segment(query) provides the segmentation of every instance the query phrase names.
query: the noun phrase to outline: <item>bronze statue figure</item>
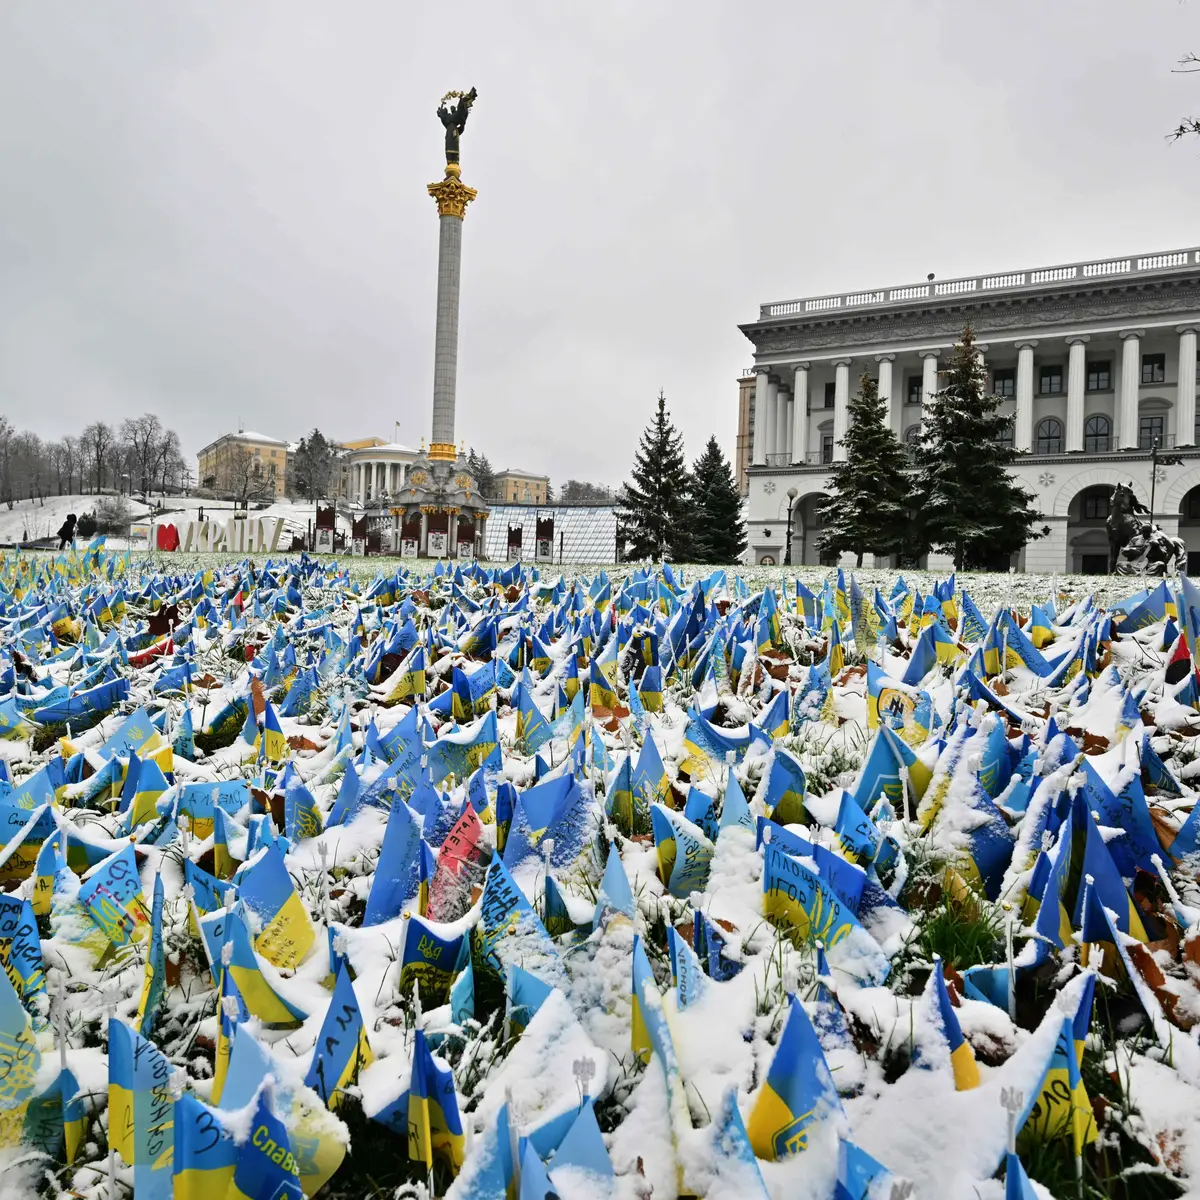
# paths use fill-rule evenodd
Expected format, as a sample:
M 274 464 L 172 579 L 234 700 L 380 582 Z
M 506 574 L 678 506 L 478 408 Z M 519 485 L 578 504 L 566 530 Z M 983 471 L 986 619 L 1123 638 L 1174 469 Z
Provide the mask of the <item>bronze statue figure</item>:
M 446 94 L 437 110 L 437 114 L 446 130 L 445 141 L 446 164 L 457 164 L 459 160 L 459 147 L 461 135 L 464 131 L 470 108 L 477 96 L 477 90 L 473 87 L 468 93 L 452 92 Z M 457 98 L 457 102 L 451 109 L 445 102 Z
M 1146 506 L 1137 498 L 1132 485 L 1116 484 L 1110 502 L 1110 514 L 1106 522 L 1109 544 L 1109 572 L 1119 575 L 1145 574 L 1163 576 L 1185 570 L 1187 558 L 1186 547 L 1182 539 L 1168 535 L 1149 519 L 1151 515 Z

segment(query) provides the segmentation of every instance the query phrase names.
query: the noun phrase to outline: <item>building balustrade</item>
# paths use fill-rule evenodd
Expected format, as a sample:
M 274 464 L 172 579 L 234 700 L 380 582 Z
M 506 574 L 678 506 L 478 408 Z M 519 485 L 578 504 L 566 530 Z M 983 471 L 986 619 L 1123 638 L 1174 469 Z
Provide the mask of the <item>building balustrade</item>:
M 760 305 L 760 320 L 796 314 L 854 309 L 883 305 L 911 303 L 936 297 L 973 293 L 1028 290 L 1078 279 L 1095 279 L 1120 275 L 1161 274 L 1165 271 L 1191 268 L 1200 263 L 1200 247 L 1124 258 L 1082 262 L 992 275 L 983 275 L 878 289 L 768 303 Z

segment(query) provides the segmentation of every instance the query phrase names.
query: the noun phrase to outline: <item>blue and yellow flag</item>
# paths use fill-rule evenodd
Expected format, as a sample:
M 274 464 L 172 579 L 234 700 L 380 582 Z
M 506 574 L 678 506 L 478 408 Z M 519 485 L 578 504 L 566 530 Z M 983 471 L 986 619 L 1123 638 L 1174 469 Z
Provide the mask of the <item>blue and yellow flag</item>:
M 148 927 L 150 915 L 146 908 L 133 845 L 128 845 L 93 869 L 79 891 L 78 899 L 95 923 L 116 947 L 144 937 Z
M 396 918 L 417 895 L 419 887 L 421 828 L 408 805 L 398 798 L 393 801 L 363 917 L 364 927 Z
M 1149 940 L 1137 908 L 1125 885 L 1094 819 L 1088 814 L 1086 818 L 1086 834 L 1081 881 L 1075 906 L 1074 923 L 1082 929 L 1084 942 L 1100 942 L 1109 940 L 1106 923 L 1102 924 L 1094 919 L 1095 910 L 1086 903 L 1086 893 L 1092 893 L 1102 907 L 1114 911 L 1116 928 L 1144 943 Z
M 258 1017 L 266 1026 L 286 1028 L 299 1026 L 307 1015 L 283 998 L 264 975 L 245 923 L 237 908 L 232 911 L 219 910 L 200 920 L 201 935 L 213 961 L 214 978 L 219 985 L 223 953 L 230 955 L 226 968 L 251 1015 Z M 227 944 L 232 950 L 223 950 Z
M 214 1104 L 220 1103 L 226 1078 L 235 1034 L 238 1024 L 249 1019 L 250 1015 L 232 973 L 223 961 L 220 972 L 220 985 L 218 991 L 218 1033 L 214 1061 L 214 1076 L 211 1096 Z M 228 943 L 229 949 L 222 948 L 222 958 L 232 959 L 232 945 Z
M 250 1137 L 240 1145 L 227 1200 L 304 1200 L 300 1177 L 300 1162 L 293 1150 L 291 1138 L 285 1125 L 273 1112 L 270 1103 L 271 1088 L 268 1084 L 259 1091 L 256 1110 L 251 1125 Z
M 928 738 L 933 722 L 933 705 L 928 693 L 891 678 L 872 662 L 867 662 L 867 709 L 868 727 L 872 732 L 884 724 L 898 735 L 911 748 L 920 747 Z
M 271 762 L 282 763 L 290 756 L 290 748 L 282 730 L 276 710 L 268 699 L 265 704 L 261 725 L 254 741 L 254 748 L 257 757 Z
M 224 1125 L 220 1111 L 205 1104 L 189 1092 L 184 1092 L 174 1103 L 173 1126 L 173 1200 L 211 1200 L 227 1197 L 239 1154 L 237 1142 Z
M 1038 1087 L 1027 1099 L 1025 1110 L 1018 1123 L 1019 1136 L 1036 1144 L 1069 1136 L 1077 1156 L 1098 1137 L 1092 1106 L 1081 1076 L 1080 1061 L 1076 1051 L 1073 1022 L 1070 1017 L 1064 1017 L 1054 1049 Z
M 285 835 L 293 845 L 303 840 L 320 836 L 323 830 L 322 818 L 314 797 L 296 774 L 289 778 L 284 792 L 285 810 L 285 820 L 284 829 Z
M 41 1059 L 29 1015 L 23 1006 L 6 971 L 0 971 L 0 1062 L 5 1067 L 0 1084 L 0 1141 L 10 1146 L 20 1143 L 30 1102 L 33 1098 Z
M 453 979 L 464 950 L 464 934 L 445 936 L 443 925 L 438 927 L 416 915 L 411 915 L 406 922 L 403 953 L 397 989 L 402 996 L 409 996 L 414 986 L 418 988 L 422 1005 L 426 1009 L 445 1004 L 449 996 Z
M 174 1105 L 170 1083 L 173 1070 L 169 1061 L 156 1047 L 114 1016 L 108 1021 L 109 1111 L 109 1140 L 125 1162 L 134 1167 L 134 1190 L 139 1199 L 170 1200 L 172 1192 L 173 1125 Z
M 657 713 L 663 711 L 663 688 L 661 667 L 657 664 L 653 664 L 645 669 L 636 688 L 630 688 L 637 692 L 640 703 L 646 712 Z
M 706 884 L 715 848 L 700 828 L 686 818 L 657 803 L 651 807 L 652 828 L 657 852 L 659 877 L 671 895 L 685 899 L 694 891 L 702 891 Z
M 750 1142 L 758 1159 L 775 1162 L 801 1152 L 807 1147 L 810 1128 L 830 1115 L 841 1111 L 841 1103 L 816 1032 L 800 1002 L 792 995 L 786 1023 L 766 1078 L 754 1103 L 747 1126 Z
M 934 966 L 925 989 L 924 1002 L 935 1025 L 940 1027 L 948 1046 L 950 1064 L 953 1072 L 956 1090 L 968 1090 L 979 1086 L 980 1080 L 978 1068 L 971 1045 L 964 1037 L 946 985 L 940 956 L 934 955 Z M 915 1063 L 920 1066 L 931 1066 L 919 1052 Z
M 600 928 L 614 913 L 632 921 L 636 913 L 636 903 L 615 842 L 609 844 L 609 851 L 604 873 L 601 880 L 593 920 L 593 928 Z
M 239 872 L 237 880 L 239 898 L 255 915 L 262 926 L 254 942 L 255 950 L 274 966 L 286 969 L 295 969 L 315 941 L 315 932 L 307 910 L 296 892 L 282 855 L 273 843 Z
M 437 1065 L 422 1031 L 418 1029 L 415 1033 L 408 1110 L 409 1136 L 409 1160 L 423 1163 L 431 1171 L 435 1157 L 447 1163 L 452 1173 L 456 1175 L 463 1162 L 465 1140 L 460 1117 L 453 1076 L 449 1068 Z
M 319 1034 L 305 1083 L 320 1095 L 328 1108 L 335 1109 L 340 1105 L 345 1089 L 357 1083 L 360 1072 L 374 1061 L 352 982 L 346 968 L 343 964 L 338 972 L 332 998 Z
M 145 973 L 137 1013 L 138 1030 L 144 1038 L 150 1037 L 165 993 L 166 979 L 166 962 L 163 942 L 162 919 L 164 899 L 164 890 L 161 875 L 156 873 L 153 894 L 150 941 L 145 966 Z
M 473 935 L 478 961 L 500 979 L 504 979 L 510 947 L 519 948 L 520 961 L 530 970 L 537 961 L 557 966 L 557 954 L 554 945 L 526 897 L 512 878 L 500 857 L 493 857 L 488 869 L 481 901 L 480 918 Z
M 806 790 L 806 776 L 799 759 L 778 745 L 774 750 L 765 793 L 765 799 L 768 815 L 779 824 L 806 824 L 804 801 Z

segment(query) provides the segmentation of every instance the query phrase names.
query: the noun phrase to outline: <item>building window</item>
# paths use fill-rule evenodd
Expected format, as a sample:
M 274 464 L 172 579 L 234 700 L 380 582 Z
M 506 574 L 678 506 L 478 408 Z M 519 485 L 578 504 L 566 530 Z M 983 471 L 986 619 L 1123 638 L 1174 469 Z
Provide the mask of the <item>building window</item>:
M 823 407 L 827 409 L 835 408 L 836 384 L 835 380 L 824 384 L 824 398 Z
M 1142 356 L 1141 377 L 1141 384 L 1150 384 L 1161 383 L 1165 381 L 1165 354 L 1146 354 Z
M 998 444 L 1007 448 L 1012 448 L 1014 441 L 1014 436 L 1013 421 L 1011 417 L 1007 417 L 1004 424 L 998 432 L 995 439 Z
M 1099 391 L 1108 391 L 1112 389 L 1111 376 L 1111 367 L 1109 361 L 1092 361 L 1087 363 L 1086 390 L 1090 392 Z
M 823 433 L 821 436 L 821 463 L 826 464 L 833 462 L 833 451 L 834 439 L 832 433 Z
M 1001 368 L 995 370 L 993 374 L 993 394 L 1004 397 L 1014 397 L 1016 390 L 1016 371 L 1012 368 Z
M 1036 431 L 1036 453 L 1041 454 L 1055 454 L 1062 453 L 1063 441 L 1063 425 L 1057 418 L 1046 418 L 1038 423 Z
M 1082 505 L 1082 520 L 1106 520 L 1109 515 L 1110 507 L 1110 496 L 1104 489 L 1091 489 L 1084 494 Z
M 1142 450 L 1150 450 L 1154 445 L 1163 445 L 1164 425 L 1164 417 L 1160 415 L 1144 415 L 1139 417 L 1138 447 Z
M 1187 495 L 1187 517 L 1192 520 L 1200 519 L 1200 489 L 1194 489 Z
M 1061 365 L 1041 366 L 1039 373 L 1039 391 L 1041 395 L 1061 394 L 1063 390 L 1063 373 Z
M 907 386 L 907 390 L 906 403 L 913 405 L 920 405 L 922 401 L 923 383 L 922 375 L 912 375 L 908 377 Z
M 911 449 L 916 447 L 919 443 L 920 435 L 920 424 L 914 424 L 907 429 L 904 434 L 904 444 Z
M 1096 414 L 1086 419 L 1084 430 L 1084 451 L 1090 453 L 1107 452 L 1111 450 L 1111 421 L 1106 415 Z

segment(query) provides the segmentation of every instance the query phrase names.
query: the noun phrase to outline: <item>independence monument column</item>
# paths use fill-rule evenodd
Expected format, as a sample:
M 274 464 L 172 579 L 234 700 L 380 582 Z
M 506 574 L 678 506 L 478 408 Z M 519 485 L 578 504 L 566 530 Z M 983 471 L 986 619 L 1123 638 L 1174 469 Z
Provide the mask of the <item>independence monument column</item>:
M 488 505 L 470 471 L 467 455 L 455 445 L 455 423 L 462 228 L 467 206 L 478 194 L 460 181 L 459 143 L 477 90 L 466 92 L 449 92 L 436 111 L 445 129 L 445 178 L 427 186 L 439 212 L 439 248 L 431 445 L 423 446 L 411 464 L 401 493 L 391 509 L 393 546 L 404 556 L 426 555 L 436 558 L 469 558 L 482 553 Z
M 467 206 L 478 194 L 460 181 L 459 148 L 460 139 L 477 92 L 473 87 L 469 93 L 451 92 L 446 95 L 437 111 L 445 130 L 446 175 L 442 181 L 428 185 L 428 192 L 436 201 L 440 222 L 432 431 L 428 457 L 435 461 L 454 461 L 457 456 L 455 444 L 455 411 L 462 228 Z M 448 101 L 456 101 L 452 108 L 447 106 Z

